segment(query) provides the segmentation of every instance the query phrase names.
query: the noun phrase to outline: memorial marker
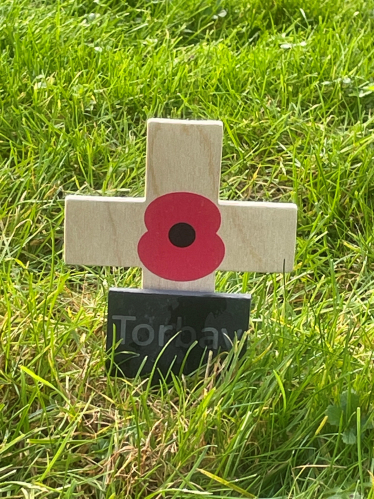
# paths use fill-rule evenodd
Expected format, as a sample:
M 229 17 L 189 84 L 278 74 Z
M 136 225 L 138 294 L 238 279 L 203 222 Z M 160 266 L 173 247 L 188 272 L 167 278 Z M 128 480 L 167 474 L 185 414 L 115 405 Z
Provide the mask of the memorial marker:
M 164 374 L 173 364 L 173 371 L 179 371 L 184 365 L 184 372 L 191 372 L 200 364 L 204 352 L 228 350 L 233 340 L 248 329 L 250 295 L 227 295 L 214 293 L 215 270 L 227 270 L 261 272 L 289 272 L 293 268 L 296 234 L 297 208 L 293 203 L 279 203 L 219 200 L 222 136 L 222 123 L 218 121 L 192 121 L 161 119 L 150 119 L 147 128 L 147 157 L 145 198 L 124 198 L 74 195 L 66 197 L 65 238 L 65 262 L 71 264 L 129 267 L 136 266 L 143 268 L 143 290 L 109 289 L 107 350 L 120 340 L 114 361 L 125 375 L 134 376 L 142 364 L 144 374 L 151 371 L 158 357 L 157 366 Z

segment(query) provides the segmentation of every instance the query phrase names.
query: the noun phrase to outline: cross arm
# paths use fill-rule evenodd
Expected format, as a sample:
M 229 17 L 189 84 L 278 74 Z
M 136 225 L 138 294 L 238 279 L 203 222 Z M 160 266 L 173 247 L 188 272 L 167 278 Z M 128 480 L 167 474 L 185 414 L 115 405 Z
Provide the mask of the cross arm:
M 219 201 L 222 221 L 219 233 L 225 244 L 225 256 L 219 268 L 221 270 L 230 270 L 256 272 L 291 272 L 294 264 L 297 217 L 297 206 L 292 203 Z
M 69 264 L 130 267 L 135 266 L 142 266 L 137 251 L 137 245 L 141 236 L 146 230 L 144 222 L 145 198 L 121 198 L 117 197 L 105 198 L 93 196 L 74 196 L 66 196 L 65 207 L 65 262 Z

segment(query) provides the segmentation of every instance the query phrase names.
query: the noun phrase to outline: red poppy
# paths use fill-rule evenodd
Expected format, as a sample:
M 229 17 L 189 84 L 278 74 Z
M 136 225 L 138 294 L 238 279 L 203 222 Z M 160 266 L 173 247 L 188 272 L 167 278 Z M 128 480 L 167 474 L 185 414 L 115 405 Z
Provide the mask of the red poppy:
M 140 259 L 146 268 L 156 275 L 165 279 L 177 281 L 192 281 L 206 276 L 216 270 L 222 261 L 225 253 L 224 243 L 217 233 L 221 223 L 221 217 L 218 207 L 206 197 L 188 192 L 173 192 L 159 197 L 150 203 L 145 212 L 145 224 L 148 230 L 140 239 L 138 245 L 138 252 Z

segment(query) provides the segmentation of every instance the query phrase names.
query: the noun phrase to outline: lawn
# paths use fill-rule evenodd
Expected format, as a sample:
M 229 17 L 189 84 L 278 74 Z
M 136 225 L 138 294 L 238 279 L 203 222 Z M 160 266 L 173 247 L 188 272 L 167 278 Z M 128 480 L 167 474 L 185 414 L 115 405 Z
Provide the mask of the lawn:
M 231 498 L 236 497 L 357 499 L 374 498 L 374 384 L 373 357 L 374 323 L 374 0 L 20 0 L 1 0 L 0 11 L 0 498 Z M 144 191 L 146 120 L 152 117 L 219 119 L 224 123 L 221 199 L 294 201 L 299 206 L 297 252 L 293 274 L 216 273 L 216 291 L 253 294 L 249 349 L 240 358 L 240 345 L 199 372 L 152 387 L 148 379 L 108 378 L 105 373 L 105 320 L 107 291 L 110 286 L 140 287 L 140 269 L 67 267 L 63 260 L 64 196 L 74 193 L 114 196 L 141 196 Z

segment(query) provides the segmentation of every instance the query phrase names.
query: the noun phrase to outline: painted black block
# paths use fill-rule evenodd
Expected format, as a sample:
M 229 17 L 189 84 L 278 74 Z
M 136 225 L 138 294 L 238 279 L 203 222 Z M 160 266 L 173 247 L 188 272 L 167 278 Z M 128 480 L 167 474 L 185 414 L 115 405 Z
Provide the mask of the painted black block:
M 107 367 L 110 373 L 134 378 L 143 364 L 140 374 L 151 374 L 157 361 L 157 368 L 164 376 L 170 369 L 175 373 L 190 373 L 206 362 L 210 349 L 214 356 L 221 351 L 228 351 L 236 337 L 240 339 L 243 333 L 248 329 L 251 299 L 250 295 L 241 295 L 181 292 L 112 288 L 109 290 L 108 307 L 107 349 L 109 356 Z M 113 354 L 113 344 L 118 345 Z

